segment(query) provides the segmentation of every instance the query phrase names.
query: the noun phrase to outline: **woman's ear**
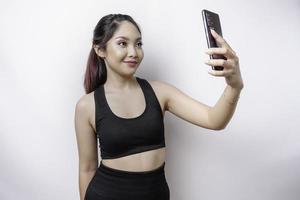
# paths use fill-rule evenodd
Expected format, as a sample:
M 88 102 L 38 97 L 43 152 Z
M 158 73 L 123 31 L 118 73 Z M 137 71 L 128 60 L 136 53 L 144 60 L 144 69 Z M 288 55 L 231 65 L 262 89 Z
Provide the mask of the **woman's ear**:
M 100 48 L 98 45 L 94 45 L 93 47 L 95 51 L 98 56 L 104 59 L 106 55 L 104 49 Z

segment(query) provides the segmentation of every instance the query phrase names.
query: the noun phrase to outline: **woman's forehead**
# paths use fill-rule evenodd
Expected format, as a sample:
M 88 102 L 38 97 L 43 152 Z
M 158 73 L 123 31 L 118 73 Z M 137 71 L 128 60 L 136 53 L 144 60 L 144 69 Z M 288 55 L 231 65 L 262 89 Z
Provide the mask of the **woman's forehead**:
M 121 23 L 119 27 L 114 34 L 113 38 L 118 39 L 116 38 L 121 38 L 129 40 L 136 40 L 141 39 L 141 35 L 137 28 L 131 23 L 126 21 L 125 21 Z

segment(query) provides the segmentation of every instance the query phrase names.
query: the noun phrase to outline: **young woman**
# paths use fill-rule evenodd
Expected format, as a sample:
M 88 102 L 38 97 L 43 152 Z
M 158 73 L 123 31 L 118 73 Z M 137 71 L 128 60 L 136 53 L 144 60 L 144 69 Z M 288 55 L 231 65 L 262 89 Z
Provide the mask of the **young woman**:
M 228 60 L 218 59 L 209 60 L 206 64 L 210 66 L 223 66 L 225 70 L 221 71 L 208 72 L 214 76 L 221 76 L 225 77 L 227 84 L 223 94 L 214 107 L 210 107 L 188 96 L 174 86 L 161 81 L 147 80 L 134 75 L 143 58 L 143 54 L 141 32 L 136 22 L 129 15 L 111 14 L 100 19 L 94 30 L 92 47 L 88 60 L 84 84 L 86 95 L 82 96 L 76 104 L 75 113 L 75 125 L 77 144 L 79 156 L 79 190 L 81 200 L 136 200 L 170 200 L 170 193 L 164 170 L 165 163 L 164 112 L 168 111 L 184 120 L 201 127 L 214 130 L 220 130 L 225 128 L 234 113 L 239 95 L 243 87 L 243 83 L 239 67 L 239 61 L 237 56 L 223 38 L 214 32 L 212 33 L 218 44 L 219 48 L 208 49 L 207 54 L 223 54 Z M 101 153 L 101 161 L 98 167 L 97 139 L 99 139 L 99 146 Z

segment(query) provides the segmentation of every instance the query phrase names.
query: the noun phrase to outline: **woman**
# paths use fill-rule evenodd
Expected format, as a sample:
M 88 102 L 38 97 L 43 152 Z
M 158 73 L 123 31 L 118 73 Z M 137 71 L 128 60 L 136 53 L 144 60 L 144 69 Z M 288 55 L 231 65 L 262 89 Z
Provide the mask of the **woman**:
M 181 118 L 200 127 L 216 130 L 224 129 L 233 115 L 243 83 L 239 67 L 238 57 L 222 37 L 214 32 L 212 33 L 220 48 L 210 48 L 206 54 L 223 54 L 228 60 L 219 59 L 209 60 L 206 64 L 210 66 L 223 66 L 225 70 L 221 71 L 208 72 L 214 76 L 224 76 L 227 84 L 223 94 L 214 107 L 210 107 L 188 96 L 172 85 L 161 81 L 150 81 L 134 76 L 137 69 L 143 58 L 141 31 L 135 21 L 129 15 L 111 14 L 101 18 L 94 30 L 93 45 L 89 56 L 84 83 L 86 94 L 77 101 L 75 112 L 75 126 L 79 157 L 79 179 L 80 199 L 90 200 L 133 199 L 154 200 L 170 200 L 170 193 L 164 172 L 165 160 L 165 148 L 163 116 L 166 110 Z M 101 162 L 98 168 L 97 137 L 99 141 L 99 146 L 101 153 Z

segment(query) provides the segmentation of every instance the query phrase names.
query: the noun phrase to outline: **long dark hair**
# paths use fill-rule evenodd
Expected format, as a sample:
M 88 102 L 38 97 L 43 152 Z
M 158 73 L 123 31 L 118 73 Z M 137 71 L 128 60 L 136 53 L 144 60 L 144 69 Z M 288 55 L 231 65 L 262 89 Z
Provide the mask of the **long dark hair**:
M 139 32 L 142 33 L 138 25 L 131 16 L 123 14 L 110 14 L 101 18 L 97 24 L 93 32 L 93 36 L 92 47 L 89 54 L 85 75 L 84 82 L 84 87 L 86 94 L 87 94 L 93 91 L 98 87 L 106 82 L 107 78 L 107 72 L 105 63 L 103 59 L 97 55 L 93 47 L 94 45 L 98 45 L 102 49 L 106 50 L 106 44 L 108 40 L 110 40 L 122 21 L 128 21 L 135 25 Z

